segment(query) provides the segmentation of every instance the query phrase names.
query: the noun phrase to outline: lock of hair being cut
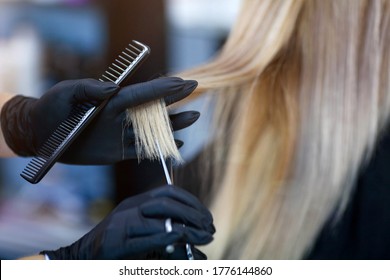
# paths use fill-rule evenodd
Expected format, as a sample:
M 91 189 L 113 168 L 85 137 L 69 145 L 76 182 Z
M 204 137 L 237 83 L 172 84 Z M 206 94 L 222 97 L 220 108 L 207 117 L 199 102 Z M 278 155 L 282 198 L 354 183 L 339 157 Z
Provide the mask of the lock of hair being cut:
M 160 150 L 164 159 L 172 159 L 177 163 L 182 163 L 183 160 L 179 152 L 174 139 L 171 125 L 167 110 L 165 105 L 165 101 L 162 99 L 143 104 L 136 107 L 127 109 L 126 120 L 127 125 L 132 125 L 135 135 L 135 144 L 137 156 L 139 161 L 143 159 L 156 160 L 160 160 Z

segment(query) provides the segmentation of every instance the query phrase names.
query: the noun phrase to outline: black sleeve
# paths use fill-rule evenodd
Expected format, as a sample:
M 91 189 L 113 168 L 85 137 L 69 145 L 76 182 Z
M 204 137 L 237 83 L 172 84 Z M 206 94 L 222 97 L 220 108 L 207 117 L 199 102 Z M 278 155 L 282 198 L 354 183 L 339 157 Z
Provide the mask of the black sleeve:
M 390 130 L 388 129 L 379 143 L 369 164 L 362 170 L 360 175 L 357 180 L 354 192 L 349 204 L 343 216 L 336 225 L 327 224 L 320 234 L 313 248 L 306 258 L 311 259 L 390 259 L 390 153 Z

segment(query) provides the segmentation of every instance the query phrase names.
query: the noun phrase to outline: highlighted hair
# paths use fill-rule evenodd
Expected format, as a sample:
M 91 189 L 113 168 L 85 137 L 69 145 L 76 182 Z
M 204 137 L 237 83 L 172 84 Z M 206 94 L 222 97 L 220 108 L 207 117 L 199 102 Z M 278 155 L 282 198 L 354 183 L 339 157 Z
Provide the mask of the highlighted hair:
M 207 150 L 202 164 L 208 168 L 212 167 L 212 186 L 207 186 L 211 197 L 211 206 L 217 229 L 215 240 L 204 250 L 211 259 L 296 259 L 303 258 L 309 250 L 325 223 L 334 213 L 336 218 L 342 213 L 351 194 L 358 172 L 371 155 L 376 142 L 389 119 L 390 101 L 390 1 L 384 0 L 244 0 L 237 22 L 221 52 L 209 63 L 179 74 L 185 79 L 196 79 L 199 85 L 192 97 L 213 93 L 215 104 L 214 146 Z

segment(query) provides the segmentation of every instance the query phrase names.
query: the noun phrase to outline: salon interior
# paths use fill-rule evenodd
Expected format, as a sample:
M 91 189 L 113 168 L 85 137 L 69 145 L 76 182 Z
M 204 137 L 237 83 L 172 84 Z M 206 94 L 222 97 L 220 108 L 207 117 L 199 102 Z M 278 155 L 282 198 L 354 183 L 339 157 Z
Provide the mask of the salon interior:
M 237 13 L 240 0 L 155 0 L 151 1 L 131 0 L 0 0 L 0 90 L 28 96 L 39 97 L 53 85 L 63 80 L 100 77 L 107 67 L 132 40 L 139 41 L 151 47 L 151 53 L 147 60 L 126 83 L 136 83 L 183 70 L 205 62 L 217 52 L 224 41 Z M 107 166 L 79 166 L 56 163 L 39 184 L 30 184 L 19 175 L 31 159 L 19 157 L 0 159 L 0 259 L 13 259 L 37 253 L 42 249 L 55 248 L 72 243 L 92 228 L 120 201 L 129 196 L 152 187 L 164 179 L 161 165 L 157 162 L 130 160 Z M 176 137 L 186 143 L 181 150 L 184 160 L 191 160 L 199 147 L 197 139 L 202 132 L 200 123 L 196 123 L 188 129 L 177 132 Z M 193 109 L 201 108 L 202 100 L 196 100 L 189 105 Z

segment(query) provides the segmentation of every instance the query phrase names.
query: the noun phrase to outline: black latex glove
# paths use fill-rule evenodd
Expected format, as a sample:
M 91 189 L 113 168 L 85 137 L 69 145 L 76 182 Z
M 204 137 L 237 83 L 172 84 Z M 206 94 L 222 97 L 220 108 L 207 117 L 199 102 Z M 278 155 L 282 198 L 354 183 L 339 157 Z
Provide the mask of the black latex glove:
M 194 195 L 174 186 L 164 186 L 153 190 L 127 199 L 120 203 L 107 217 L 88 233 L 70 246 L 53 251 L 44 251 L 40 254 L 47 254 L 50 259 L 143 259 L 150 258 L 162 251 L 170 244 L 175 244 L 177 255 L 186 258 L 186 254 L 179 254 L 187 242 L 196 245 L 203 245 L 211 242 L 215 231 L 211 214 Z M 167 233 L 165 227 L 165 221 L 168 217 L 172 219 L 172 232 Z
M 102 82 L 91 79 L 69 80 L 58 83 L 47 92 L 39 99 L 21 96 L 17 96 L 8 101 L 3 107 L 1 114 L 1 124 L 4 136 L 8 146 L 17 154 L 23 156 L 35 156 L 39 149 L 59 125 L 63 121 L 68 117 L 74 104 L 84 102 L 96 105 L 108 97 L 113 96 L 104 108 L 88 127 L 83 131 L 59 160 L 61 162 L 73 164 L 110 164 L 123 160 L 136 157 L 133 139 L 134 135 L 131 127 L 124 129 L 125 112 L 127 108 L 133 107 L 154 100 L 164 98 L 167 105 L 174 103 L 188 96 L 197 87 L 197 82 L 192 80 L 186 81 L 176 77 L 165 77 L 120 88 L 112 82 Z M 174 130 L 185 128 L 195 122 L 199 116 L 199 112 L 189 111 L 169 116 Z M 178 141 L 178 145 L 183 144 Z
M 156 250 L 154 251 L 146 257 L 147 259 L 170 260 L 183 260 L 188 259 L 187 253 L 185 245 L 179 245 L 181 246 L 176 246 L 174 252 L 170 254 L 165 251 L 165 249 Z M 193 255 L 193 259 L 196 260 L 207 260 L 207 256 L 201 251 L 197 248 L 195 246 L 191 245 L 191 250 Z

